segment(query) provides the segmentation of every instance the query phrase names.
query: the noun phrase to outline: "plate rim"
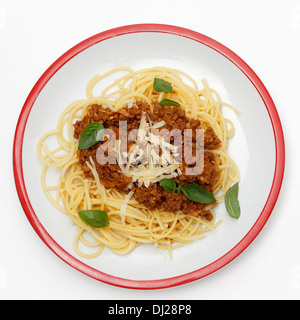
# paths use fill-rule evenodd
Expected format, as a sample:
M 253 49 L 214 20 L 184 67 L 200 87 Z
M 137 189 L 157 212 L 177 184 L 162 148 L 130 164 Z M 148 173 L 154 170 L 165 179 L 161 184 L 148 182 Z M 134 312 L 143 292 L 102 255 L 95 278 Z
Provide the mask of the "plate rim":
M 54 62 L 44 73 L 37 82 L 29 94 L 20 113 L 15 132 L 13 146 L 13 169 L 16 188 L 21 205 L 32 227 L 44 243 L 61 259 L 72 267 L 88 276 L 104 283 L 129 289 L 159 289 L 168 288 L 185 284 L 201 279 L 217 271 L 239 256 L 254 240 L 261 231 L 269 218 L 273 210 L 279 195 L 283 180 L 285 165 L 285 146 L 283 128 L 275 105 L 267 89 L 260 79 L 247 63 L 231 50 L 219 42 L 201 33 L 185 28 L 173 25 L 148 23 L 127 25 L 107 30 L 90 37 L 71 48 Z M 117 36 L 128 34 L 151 32 L 171 34 L 191 39 L 209 47 L 226 57 L 244 73 L 258 92 L 268 112 L 273 129 L 276 155 L 274 175 L 271 189 L 263 209 L 253 226 L 235 247 L 213 262 L 197 270 L 174 277 L 152 280 L 135 280 L 118 277 L 108 274 L 89 266 L 82 262 L 66 251 L 51 237 L 40 222 L 31 205 L 26 189 L 23 173 L 22 159 L 24 134 L 28 118 L 35 101 L 44 87 L 57 71 L 70 60 L 81 52 L 98 43 Z

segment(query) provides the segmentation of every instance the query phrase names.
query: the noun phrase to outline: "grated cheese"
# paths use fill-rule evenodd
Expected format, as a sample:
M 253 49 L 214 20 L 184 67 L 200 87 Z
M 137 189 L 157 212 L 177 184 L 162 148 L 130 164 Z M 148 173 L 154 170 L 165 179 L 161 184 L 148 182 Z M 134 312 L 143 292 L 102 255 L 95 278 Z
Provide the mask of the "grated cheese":
M 147 115 L 143 111 L 136 139 L 136 144 L 131 152 L 127 154 L 128 158 L 126 165 L 122 160 L 120 152 L 120 141 L 117 141 L 116 152 L 117 150 L 117 160 L 123 174 L 130 178 L 131 176 L 133 182 L 137 182 L 139 186 L 143 184 L 147 187 L 149 187 L 150 183 L 154 183 L 159 181 L 164 178 L 173 178 L 178 176 L 179 163 L 173 158 L 178 155 L 178 147 L 166 142 L 163 137 L 154 135 L 150 130 L 155 128 L 155 129 L 163 127 L 166 123 L 164 120 L 154 124 L 149 118 L 147 122 Z M 156 152 L 152 146 L 161 148 L 162 152 L 161 156 Z M 145 151 L 140 148 L 139 143 L 146 143 Z M 144 158 L 144 163 L 138 164 L 138 162 Z M 124 152 L 122 156 L 126 156 Z
M 126 195 L 124 202 L 123 202 L 120 210 L 121 220 L 124 225 L 125 222 L 125 218 L 127 214 L 127 206 L 129 201 L 133 195 L 134 193 L 135 192 L 131 191 Z

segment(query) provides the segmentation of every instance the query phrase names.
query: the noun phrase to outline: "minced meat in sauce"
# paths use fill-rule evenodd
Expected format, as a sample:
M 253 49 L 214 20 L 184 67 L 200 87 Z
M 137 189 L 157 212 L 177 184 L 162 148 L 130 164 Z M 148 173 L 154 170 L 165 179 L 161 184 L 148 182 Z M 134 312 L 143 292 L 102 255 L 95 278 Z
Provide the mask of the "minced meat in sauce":
M 185 111 L 179 107 L 163 107 L 156 103 L 154 104 L 152 113 L 149 105 L 141 102 L 136 102 L 131 108 L 123 107 L 116 112 L 97 104 L 91 105 L 83 119 L 74 123 L 74 138 L 79 139 L 85 127 L 92 122 L 99 122 L 106 128 L 114 131 L 116 135 L 116 139 L 119 139 L 119 121 L 127 121 L 127 135 L 131 130 L 139 128 L 143 112 L 145 112 L 152 122 L 157 123 L 163 120 L 167 123 L 162 127 L 169 130 L 178 129 L 183 133 L 185 129 L 192 129 L 192 139 L 193 149 L 196 142 L 196 129 L 202 129 L 200 121 L 193 119 L 187 117 Z M 166 211 L 171 212 L 181 211 L 186 214 L 199 215 L 209 221 L 213 218 L 210 212 L 205 211 L 205 204 L 194 202 L 190 200 L 183 194 L 171 193 L 166 190 L 157 183 L 150 183 L 149 187 L 133 184 L 132 189 L 135 199 L 151 210 L 162 208 Z M 95 163 L 100 180 L 103 185 L 108 188 L 114 188 L 121 192 L 129 193 L 128 185 L 132 182 L 131 178 L 124 175 L 121 170 L 118 164 L 108 164 L 101 165 L 96 160 L 97 149 L 104 142 L 100 142 L 88 149 L 78 151 L 79 162 L 84 173 L 87 178 L 93 178 L 92 173 L 86 163 L 92 157 Z M 188 166 L 183 159 L 180 167 L 182 174 L 172 179 L 177 183 L 181 182 L 183 186 L 193 183 L 196 183 L 211 192 L 219 176 L 218 168 L 215 161 L 214 154 L 209 152 L 204 152 L 204 167 L 201 175 L 185 175 L 185 168 Z M 221 147 L 221 142 L 211 127 L 209 127 L 205 130 L 204 137 L 204 149 L 211 150 Z M 129 141 L 128 149 L 131 147 Z

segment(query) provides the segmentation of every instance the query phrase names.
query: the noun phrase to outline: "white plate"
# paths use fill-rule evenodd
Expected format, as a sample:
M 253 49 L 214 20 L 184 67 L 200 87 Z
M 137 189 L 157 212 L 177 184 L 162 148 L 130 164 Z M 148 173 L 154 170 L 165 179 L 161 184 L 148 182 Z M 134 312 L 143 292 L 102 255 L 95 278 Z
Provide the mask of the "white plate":
M 100 281 L 123 287 L 144 289 L 169 287 L 182 284 L 199 279 L 218 270 L 240 254 L 255 238 L 269 218 L 278 196 L 283 176 L 285 156 L 283 135 L 280 121 L 274 104 L 265 87 L 249 66 L 230 50 L 214 40 L 193 31 L 172 26 L 147 24 L 121 27 L 101 33 L 86 40 L 74 47 L 60 58 L 46 71 L 31 92 L 22 110 L 16 131 L 14 149 L 14 170 L 17 189 L 24 210 L 30 222 L 40 237 L 59 257 L 78 270 Z M 230 218 L 225 211 L 223 204 L 219 205 L 215 215 L 224 221 L 214 232 L 208 233 L 205 239 L 197 241 L 174 251 L 173 260 L 169 259 L 168 253 L 149 245 L 142 245 L 126 256 L 119 256 L 107 249 L 97 258 L 91 260 L 83 259 L 75 254 L 72 243 L 77 228 L 71 224 L 69 217 L 55 209 L 45 196 L 40 185 L 41 164 L 36 153 L 37 142 L 43 133 L 54 128 L 61 113 L 70 102 L 85 97 L 85 86 L 93 76 L 119 66 L 128 66 L 136 70 L 159 65 L 179 69 L 190 75 L 200 84 L 203 78 L 207 80 L 208 84 L 219 92 L 223 101 L 228 102 L 241 111 L 241 115 L 237 116 L 228 110 L 228 115 L 233 121 L 236 127 L 235 137 L 230 141 L 229 152 L 240 170 L 241 178 L 239 198 L 242 213 L 239 220 Z

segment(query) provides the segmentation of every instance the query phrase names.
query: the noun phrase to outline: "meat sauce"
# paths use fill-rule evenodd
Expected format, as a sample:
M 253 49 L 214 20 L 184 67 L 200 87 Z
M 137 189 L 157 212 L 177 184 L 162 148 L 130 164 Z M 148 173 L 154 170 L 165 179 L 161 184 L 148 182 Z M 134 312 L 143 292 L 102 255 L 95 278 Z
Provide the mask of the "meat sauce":
M 139 128 L 143 112 L 145 112 L 151 121 L 154 123 L 165 121 L 163 128 L 170 130 L 178 129 L 183 133 L 185 129 L 192 129 L 192 146 L 194 150 L 196 142 L 196 129 L 202 129 L 200 121 L 193 119 L 187 117 L 185 111 L 179 107 L 162 107 L 158 103 L 154 104 L 152 112 L 149 105 L 137 101 L 131 108 L 123 107 L 116 112 L 97 104 L 91 105 L 83 119 L 74 123 L 74 138 L 79 139 L 85 127 L 92 122 L 99 122 L 106 128 L 114 131 L 116 135 L 116 139 L 119 139 L 119 121 L 127 121 L 127 135 L 131 130 Z M 209 221 L 213 218 L 211 214 L 204 209 L 206 205 L 189 200 L 184 194 L 171 193 L 166 190 L 157 183 L 150 183 L 149 188 L 143 185 L 139 187 L 135 182 L 131 189 L 134 193 L 135 200 L 143 204 L 151 210 L 162 208 L 166 211 L 171 212 L 181 211 L 185 214 L 191 214 L 195 216 L 201 216 Z M 96 157 L 97 150 L 103 142 L 100 142 L 88 149 L 82 150 L 78 150 L 78 155 L 80 164 L 85 176 L 89 179 L 93 177 L 92 173 L 86 163 L 92 157 L 95 163 L 97 172 L 101 182 L 106 188 L 114 188 L 121 192 L 129 193 L 128 185 L 132 182 L 131 178 L 124 175 L 121 170 L 118 164 L 106 164 L 102 165 L 97 162 Z M 211 192 L 219 176 L 219 171 L 215 161 L 214 154 L 209 152 L 204 152 L 204 166 L 201 175 L 186 175 L 185 170 L 189 165 L 183 160 L 180 166 L 182 174 L 172 179 L 177 183 L 181 182 L 183 186 L 193 183 L 196 183 Z M 218 149 L 221 145 L 221 143 L 211 126 L 205 129 L 204 138 L 204 148 L 208 150 Z M 130 148 L 130 142 L 127 147 Z

